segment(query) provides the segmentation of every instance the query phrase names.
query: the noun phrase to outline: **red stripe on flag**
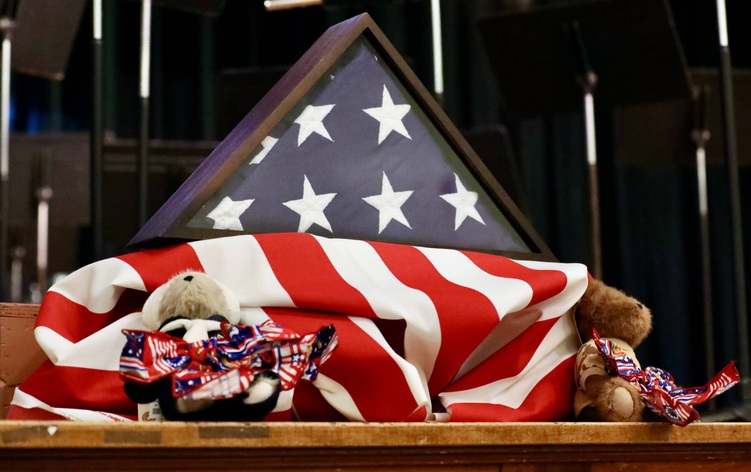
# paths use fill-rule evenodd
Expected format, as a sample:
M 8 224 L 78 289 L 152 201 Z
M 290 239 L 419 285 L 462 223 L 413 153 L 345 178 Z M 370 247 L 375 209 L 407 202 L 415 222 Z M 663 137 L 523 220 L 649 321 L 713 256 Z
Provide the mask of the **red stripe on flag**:
M 95 333 L 126 315 L 140 310 L 148 294 L 133 290 L 125 290 L 120 297 L 112 310 L 106 313 L 93 313 L 83 306 L 70 300 L 58 292 L 52 291 L 47 292 L 35 325 L 47 327 L 66 339 L 75 343 Z
M 293 403 L 295 412 L 299 421 L 318 421 L 339 422 L 348 421 L 347 418 L 334 408 L 325 399 L 318 388 L 311 383 L 306 381 L 301 381 L 296 385 L 293 399 Z
M 540 381 L 532 390 L 520 406 L 516 409 L 502 405 L 483 403 L 470 403 L 454 404 L 450 406 L 452 422 L 504 422 L 541 421 L 541 422 L 566 420 L 572 418 L 572 408 L 574 391 L 573 370 L 575 359 L 573 356 L 564 361 Z
M 535 323 L 480 364 L 468 372 L 443 391 L 447 392 L 467 390 L 483 386 L 498 380 L 518 375 L 526 366 L 536 351 L 540 346 L 544 338 L 558 319 L 550 319 Z
M 313 332 L 328 324 L 333 324 L 339 338 L 339 344 L 330 357 L 321 367 L 320 372 L 340 384 L 346 389 L 366 421 L 402 421 L 412 414 L 418 406 L 400 368 L 382 347 L 348 318 L 292 309 L 274 308 L 266 308 L 266 312 L 274 321 L 301 334 Z M 302 417 L 315 417 L 315 412 L 297 410 Z M 296 410 L 305 406 L 295 404 Z
M 430 396 L 436 395 L 452 380 L 466 359 L 487 336 L 499 322 L 499 315 L 495 307 L 485 295 L 475 290 L 455 284 L 444 279 L 424 254 L 414 247 L 379 243 L 371 243 L 391 272 L 405 285 L 425 293 L 431 300 L 436 309 L 441 329 L 441 348 L 436 358 L 434 369 L 429 380 Z M 472 328 L 468 329 L 467 316 L 472 318 Z
M 265 254 L 277 280 L 287 291 L 297 307 L 320 311 L 326 311 L 370 318 L 376 317 L 371 307 L 363 295 L 344 280 L 332 265 L 318 241 L 312 235 L 299 233 L 269 235 L 257 235 L 256 239 Z
M 413 412 L 406 418 L 403 420 L 406 422 L 423 422 L 427 419 L 428 413 L 428 408 L 425 406 L 421 406 Z
M 502 277 L 519 279 L 529 284 L 534 292 L 529 307 L 558 294 L 565 289 L 568 280 L 566 274 L 557 270 L 530 269 L 512 260 L 500 256 L 474 252 L 464 251 L 462 252 L 480 268 L 491 275 Z
M 151 292 L 168 281 L 171 277 L 180 272 L 189 270 L 198 271 L 204 270 L 193 248 L 187 244 L 180 244 L 172 247 L 141 251 L 123 255 L 118 257 L 136 270 L 141 277 L 148 292 Z
M 29 376 L 21 385 L 21 390 L 45 403 L 54 406 L 60 406 L 112 413 L 119 415 L 126 415 L 135 417 L 137 413 L 137 406 L 124 393 L 123 382 L 120 378 L 119 372 L 72 367 L 55 366 L 48 360 Z

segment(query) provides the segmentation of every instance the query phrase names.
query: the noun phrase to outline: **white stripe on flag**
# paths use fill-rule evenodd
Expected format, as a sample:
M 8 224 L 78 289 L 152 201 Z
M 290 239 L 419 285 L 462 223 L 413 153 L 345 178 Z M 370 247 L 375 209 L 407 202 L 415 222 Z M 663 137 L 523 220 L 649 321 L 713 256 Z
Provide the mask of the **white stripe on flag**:
M 68 357 L 75 349 L 76 345 L 56 332 L 44 326 L 34 328 L 34 336 L 37 342 L 50 360 L 55 364 L 59 363 L 60 358 Z
M 442 249 L 417 247 L 438 271 L 443 278 L 457 285 L 475 290 L 483 294 L 494 305 L 501 319 L 505 314 L 515 312 L 527 306 L 532 298 L 533 292 L 530 286 L 524 281 L 519 279 L 499 277 L 489 274 L 478 267 L 465 255 L 458 251 L 449 251 Z
M 104 421 L 109 422 L 120 421 L 127 422 L 131 421 L 130 419 L 119 415 L 88 410 L 67 408 L 56 408 L 49 405 L 26 393 L 19 389 L 16 389 L 11 404 L 26 409 L 40 409 L 63 417 L 69 420 L 78 421 Z
M 276 405 L 272 412 L 281 412 L 290 410 L 292 407 L 292 403 L 293 397 L 295 390 L 291 389 L 289 390 L 282 390 L 279 395 L 277 401 Z
M 523 370 L 516 376 L 507 378 L 468 390 L 442 393 L 438 395 L 442 404 L 449 408 L 452 403 L 481 403 L 498 404 L 517 409 L 523 402 L 538 382 L 568 358 L 575 354 L 578 348 L 574 329 L 570 314 L 560 318 L 544 338 L 533 356 Z
M 406 325 L 404 343 L 406 360 L 418 367 L 424 383 L 431 376 L 441 344 L 440 322 L 433 302 L 426 294 L 405 285 L 390 272 L 373 247 L 366 242 L 353 240 L 333 240 L 320 237 L 316 237 L 332 264 L 343 279 L 361 293 L 367 300 L 377 316 L 383 319 L 406 320 Z
M 48 356 L 52 363 L 60 366 L 85 368 L 108 371 L 118 371 L 121 350 L 127 340 L 120 330 L 124 329 L 141 330 L 146 330 L 141 320 L 141 313 L 137 312 L 125 316 L 82 340 L 76 343 L 72 343 L 49 328 L 42 326 L 35 328 L 34 333 L 36 340 Z
M 236 236 L 198 241 L 189 243 L 194 250 L 204 269 L 207 274 L 223 283 L 233 292 L 237 295 L 241 307 L 260 307 L 264 306 L 291 307 L 295 306 L 289 294 L 279 282 L 273 272 L 263 251 L 255 238 L 248 235 Z
M 320 391 L 326 401 L 350 421 L 365 422 L 364 416 L 362 415 L 353 399 L 347 391 L 342 385 L 330 378 L 320 373 L 319 373 L 316 379 L 313 383 Z
M 125 262 L 116 258 L 109 258 L 91 264 L 70 274 L 48 290 L 59 293 L 71 301 L 85 307 L 93 313 L 107 313 L 113 309 L 125 289 L 132 289 L 140 291 L 146 291 L 142 278 L 135 269 Z
M 270 318 L 266 312 L 262 308 L 254 307 L 250 307 L 248 308 L 241 308 L 240 316 L 240 320 L 239 324 L 252 326 L 256 325 L 260 325 L 270 320 Z
M 586 290 L 588 283 L 588 273 L 585 265 L 577 263 L 554 263 L 538 261 L 514 261 L 519 264 L 530 269 L 537 270 L 555 270 L 566 274 L 567 284 L 563 291 L 552 297 L 537 304 L 536 307 L 543 312 L 540 321 L 557 317 L 566 312 L 580 300 Z

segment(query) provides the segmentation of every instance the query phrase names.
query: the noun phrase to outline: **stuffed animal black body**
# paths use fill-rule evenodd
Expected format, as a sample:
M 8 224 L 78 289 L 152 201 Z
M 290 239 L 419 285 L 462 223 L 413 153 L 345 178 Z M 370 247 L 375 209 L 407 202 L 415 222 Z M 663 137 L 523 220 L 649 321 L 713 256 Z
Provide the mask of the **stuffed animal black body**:
M 275 408 L 281 390 L 278 376 L 270 372 L 265 372 L 258 375 L 252 388 L 257 388 L 260 383 L 266 384 L 272 392 L 269 396 L 254 403 L 245 403 L 251 395 L 247 392 L 228 399 L 216 400 L 205 403 L 188 405 L 175 398 L 172 393 L 171 378 L 164 378 L 150 384 L 140 384 L 133 382 L 125 382 L 125 393 L 134 402 L 144 404 L 158 401 L 161 412 L 165 419 L 176 421 L 238 421 L 243 422 L 260 421 Z

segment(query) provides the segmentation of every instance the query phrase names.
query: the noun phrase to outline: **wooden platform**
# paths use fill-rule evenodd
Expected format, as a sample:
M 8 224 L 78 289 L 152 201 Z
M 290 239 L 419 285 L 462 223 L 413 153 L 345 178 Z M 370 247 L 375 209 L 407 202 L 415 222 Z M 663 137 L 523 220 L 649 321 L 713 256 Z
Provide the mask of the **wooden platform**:
M 214 467 L 225 467 L 230 470 L 277 471 L 285 470 L 448 471 L 653 471 L 664 470 L 687 471 L 724 471 L 751 470 L 751 423 L 696 423 L 684 428 L 664 424 L 508 423 L 433 424 L 273 423 L 97 423 L 0 421 L 0 470 L 96 470 L 100 471 L 119 470 L 137 471 L 154 470 L 207 470 Z

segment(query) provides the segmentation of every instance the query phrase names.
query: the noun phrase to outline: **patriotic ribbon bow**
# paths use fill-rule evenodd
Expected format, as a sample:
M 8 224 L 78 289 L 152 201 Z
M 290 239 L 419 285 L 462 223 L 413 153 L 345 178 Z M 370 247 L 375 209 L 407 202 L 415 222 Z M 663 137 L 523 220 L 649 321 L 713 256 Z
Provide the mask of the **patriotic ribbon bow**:
M 121 379 L 143 384 L 148 384 L 171 376 L 173 395 L 177 398 L 188 396 L 193 399 L 207 398 L 214 399 L 230 398 L 247 390 L 257 374 L 268 370 L 279 375 L 282 390 L 291 390 L 300 379 L 315 380 L 320 365 L 328 358 L 338 342 L 335 330 L 332 325 L 321 328 L 318 332 L 301 336 L 272 322 L 252 326 L 234 325 L 226 322 L 221 324 L 221 334 L 191 343 L 158 331 L 123 330 L 127 340 L 121 353 L 120 372 Z
M 602 339 L 593 328 L 593 338 L 598 349 L 603 356 L 611 373 L 616 373 L 621 377 L 638 387 L 640 396 L 649 409 L 676 425 L 685 426 L 699 418 L 699 414 L 693 406 L 700 404 L 724 392 L 739 382 L 740 378 L 733 361 L 727 365 L 708 383 L 703 387 L 683 388 L 676 386 L 672 375 L 662 369 L 654 367 L 647 367 L 642 370 L 630 356 L 611 341 Z

